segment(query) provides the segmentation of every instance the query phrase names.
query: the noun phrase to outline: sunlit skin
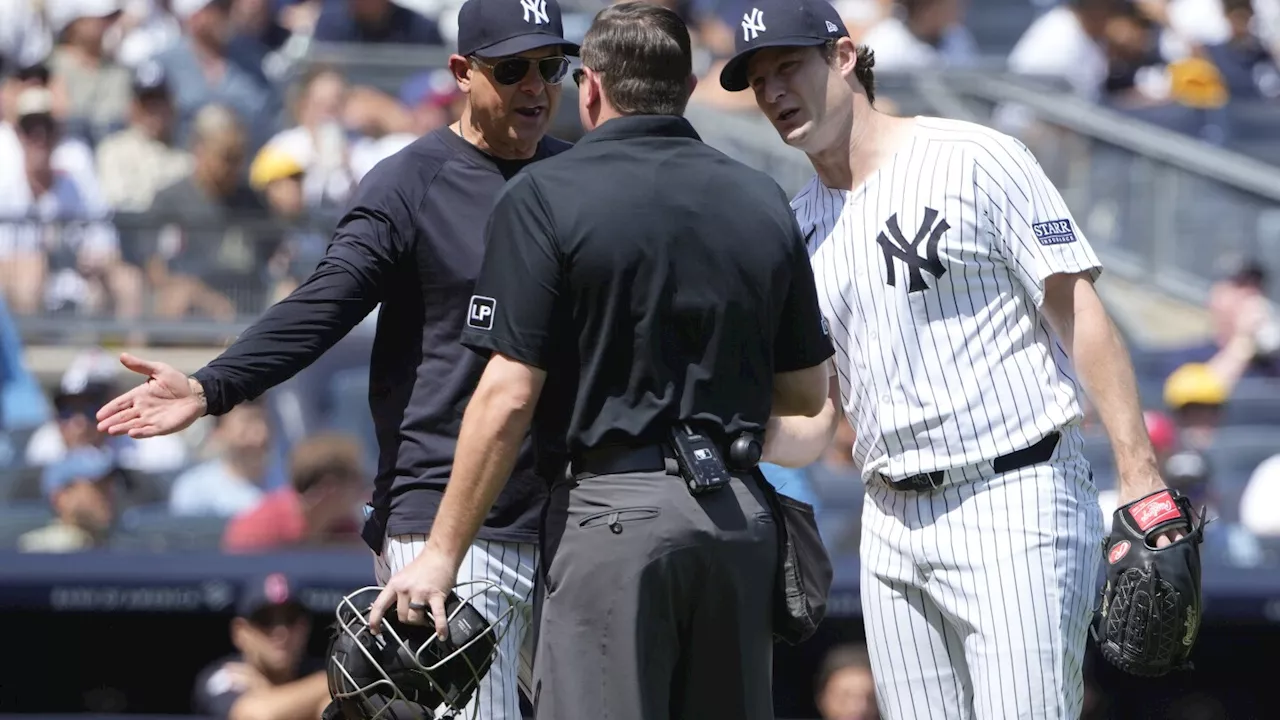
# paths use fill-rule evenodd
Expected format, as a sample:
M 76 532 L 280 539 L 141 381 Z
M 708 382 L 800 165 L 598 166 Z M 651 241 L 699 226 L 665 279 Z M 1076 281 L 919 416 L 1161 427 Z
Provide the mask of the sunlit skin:
M 542 78 L 535 62 L 531 64 L 523 79 L 514 85 L 501 85 L 494 80 L 492 66 L 503 58 L 480 58 L 480 63 L 456 54 L 450 57 L 449 66 L 460 89 L 467 97 L 461 119 L 452 126 L 453 130 L 485 152 L 503 159 L 529 159 L 535 154 L 538 144 L 548 131 L 561 99 L 562 86 L 547 84 Z M 520 53 L 512 57 L 535 59 L 564 55 L 560 46 L 549 46 Z
M 854 178 L 854 168 L 870 169 L 911 133 L 913 121 L 877 113 L 862 93 L 855 72 L 858 66 L 857 48 L 848 37 L 835 40 L 829 54 L 820 46 L 763 48 L 752 55 L 747 64 L 747 82 L 760 110 L 787 144 L 806 153 L 823 183 L 829 187 L 852 189 L 862 178 Z
M 256 614 L 252 621 L 245 618 L 234 618 L 231 628 L 233 643 L 242 654 L 246 662 L 272 681 L 278 683 L 288 682 L 294 678 L 309 636 L 310 623 L 305 613 L 292 606 L 272 607 Z
M 786 143 L 809 154 L 815 154 L 840 143 L 849 134 L 853 121 L 852 89 L 842 73 L 833 72 L 829 61 L 824 57 L 821 46 L 765 48 L 753 54 L 747 66 L 747 78 L 758 107 Z M 853 44 L 843 40 L 849 54 L 853 55 Z M 844 54 L 838 44 L 837 61 Z

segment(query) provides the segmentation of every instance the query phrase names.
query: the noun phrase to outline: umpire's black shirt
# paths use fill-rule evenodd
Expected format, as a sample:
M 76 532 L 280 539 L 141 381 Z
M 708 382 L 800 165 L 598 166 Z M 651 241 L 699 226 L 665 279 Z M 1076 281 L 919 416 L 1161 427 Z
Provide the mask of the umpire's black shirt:
M 532 161 L 503 161 L 487 155 L 446 128 L 430 133 L 376 166 L 363 180 L 315 273 L 287 298 L 274 305 L 226 352 L 193 375 L 205 388 L 210 414 L 221 414 L 243 400 L 257 396 L 305 368 L 381 303 L 370 367 L 370 404 L 380 450 L 371 517 L 363 536 L 378 551 L 384 534 L 428 533 L 450 472 L 463 412 L 483 370 L 484 361 L 458 344 L 473 286 L 482 261 L 485 221 L 496 197 L 508 178 Z M 532 450 L 526 442 L 512 477 L 487 517 L 479 538 L 506 541 L 535 541 L 546 482 L 535 475 Z M 534 161 L 549 157 L 571 146 L 548 137 L 539 146 Z
M 461 342 L 483 353 L 495 351 L 548 372 L 533 428 L 540 450 L 573 454 L 589 447 L 662 442 L 674 421 L 701 420 L 730 432 L 761 430 L 771 413 L 772 374 L 820 365 L 834 353 L 820 314 L 806 246 L 785 194 L 769 176 L 744 166 L 703 143 L 686 119 L 672 116 L 635 116 L 611 119 L 579 140 L 573 149 L 524 169 L 504 188 L 488 221 L 486 255 Z

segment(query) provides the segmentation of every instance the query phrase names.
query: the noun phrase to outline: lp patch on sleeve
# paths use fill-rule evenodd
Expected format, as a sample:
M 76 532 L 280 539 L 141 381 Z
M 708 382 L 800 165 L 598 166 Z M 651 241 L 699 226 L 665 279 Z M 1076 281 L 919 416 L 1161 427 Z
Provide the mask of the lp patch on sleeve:
M 491 330 L 493 325 L 493 316 L 496 309 L 496 302 L 493 298 L 477 295 L 473 295 L 470 303 L 467 320 L 467 326 L 482 330 Z
M 1068 218 L 1032 224 L 1033 230 L 1040 244 L 1047 246 L 1065 244 L 1075 242 L 1077 238 L 1071 222 Z

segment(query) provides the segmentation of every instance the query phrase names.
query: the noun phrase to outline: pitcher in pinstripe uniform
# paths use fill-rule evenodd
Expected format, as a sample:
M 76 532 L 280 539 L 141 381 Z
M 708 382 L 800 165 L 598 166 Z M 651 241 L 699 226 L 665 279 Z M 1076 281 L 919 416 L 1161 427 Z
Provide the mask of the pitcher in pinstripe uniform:
M 1079 718 L 1083 697 L 1082 662 L 1101 564 L 1102 518 L 1090 469 L 1081 452 L 1081 391 L 1089 392 L 1115 448 L 1122 502 L 1163 487 L 1140 410 L 1130 359 L 1093 286 L 1102 266 L 1063 201 L 1028 149 L 1017 140 L 974 124 L 928 117 L 897 118 L 874 111 L 873 53 L 852 43 L 836 12 L 823 0 L 761 0 L 746 6 L 734 56 L 720 80 L 727 91 L 749 90 L 784 141 L 806 153 L 817 174 L 791 203 L 808 241 L 822 308 L 837 348 L 840 402 L 857 434 L 854 453 L 867 489 L 863 520 L 861 593 L 880 711 L 888 718 Z M 803 444 L 827 431 L 810 419 L 792 419 L 787 440 Z

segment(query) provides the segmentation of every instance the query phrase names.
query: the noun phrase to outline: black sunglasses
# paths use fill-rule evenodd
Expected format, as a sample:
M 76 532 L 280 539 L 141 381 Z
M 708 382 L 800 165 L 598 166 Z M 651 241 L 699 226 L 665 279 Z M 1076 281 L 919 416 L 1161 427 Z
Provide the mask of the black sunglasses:
M 517 57 L 505 58 L 491 64 L 473 56 L 474 61 L 489 69 L 495 81 L 501 85 L 508 86 L 521 82 L 527 75 L 531 65 L 536 63 L 542 79 L 546 84 L 557 85 L 561 83 L 569 67 L 569 60 L 562 55 L 537 59 Z
M 580 86 L 585 76 L 585 72 L 583 68 L 578 68 L 573 71 L 572 76 L 575 86 Z

